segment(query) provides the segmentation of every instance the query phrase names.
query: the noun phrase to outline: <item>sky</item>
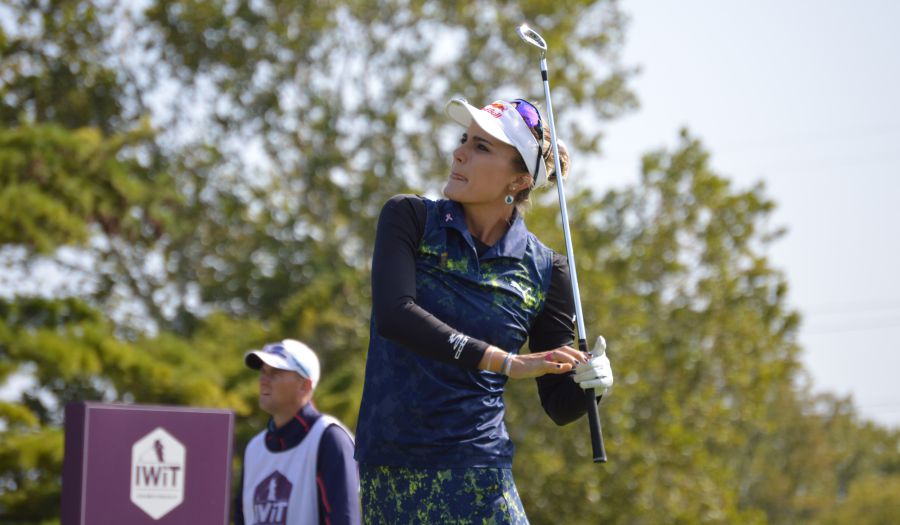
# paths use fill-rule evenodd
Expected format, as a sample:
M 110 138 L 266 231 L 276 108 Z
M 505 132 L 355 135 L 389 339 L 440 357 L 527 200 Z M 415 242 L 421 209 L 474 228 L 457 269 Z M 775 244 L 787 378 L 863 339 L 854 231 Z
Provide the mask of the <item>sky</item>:
M 766 194 L 777 203 L 771 226 L 784 226 L 788 232 L 768 251 L 771 264 L 785 273 L 790 286 L 789 303 L 804 316 L 800 334 L 803 363 L 811 375 L 815 390 L 851 396 L 862 417 L 900 429 L 900 321 L 900 180 L 900 33 L 895 26 L 900 17 L 900 3 L 885 0 L 703 1 L 622 0 L 621 9 L 630 16 L 622 63 L 642 67 L 632 84 L 642 107 L 607 127 L 603 159 L 591 166 L 589 178 L 600 190 L 637 182 L 639 156 L 651 150 L 676 147 L 679 128 L 685 127 L 711 151 L 711 168 L 743 189 L 764 181 Z

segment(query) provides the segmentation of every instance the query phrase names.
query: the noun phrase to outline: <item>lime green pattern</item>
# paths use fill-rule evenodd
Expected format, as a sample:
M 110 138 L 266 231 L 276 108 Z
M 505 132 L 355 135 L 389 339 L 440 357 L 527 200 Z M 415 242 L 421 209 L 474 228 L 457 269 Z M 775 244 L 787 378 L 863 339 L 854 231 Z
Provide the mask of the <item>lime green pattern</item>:
M 363 464 L 360 469 L 363 523 L 370 525 L 434 524 L 439 525 L 527 525 L 528 521 L 522 506 L 509 469 L 483 468 L 448 469 L 415 469 L 399 467 L 371 466 Z
M 460 258 L 462 259 L 447 259 L 445 264 L 446 269 L 452 272 L 463 273 L 469 273 L 469 263 L 468 259 Z

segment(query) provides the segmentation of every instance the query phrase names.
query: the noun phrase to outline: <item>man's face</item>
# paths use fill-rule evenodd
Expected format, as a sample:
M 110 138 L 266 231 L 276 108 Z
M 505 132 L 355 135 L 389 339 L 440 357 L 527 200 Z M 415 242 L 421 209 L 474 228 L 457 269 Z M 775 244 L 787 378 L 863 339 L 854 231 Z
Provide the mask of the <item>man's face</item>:
M 273 368 L 265 363 L 261 365 L 259 379 L 259 405 L 263 410 L 271 415 L 282 414 L 292 414 L 299 410 L 309 380 L 305 379 L 295 372 Z

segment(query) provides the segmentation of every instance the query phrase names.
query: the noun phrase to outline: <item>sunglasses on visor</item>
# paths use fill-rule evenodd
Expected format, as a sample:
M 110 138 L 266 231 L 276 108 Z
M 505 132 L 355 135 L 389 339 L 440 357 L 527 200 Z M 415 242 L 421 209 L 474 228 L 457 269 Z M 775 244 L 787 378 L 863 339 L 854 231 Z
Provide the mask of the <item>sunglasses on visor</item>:
M 537 131 L 538 133 L 539 148 L 535 162 L 533 174 L 534 181 L 536 180 L 540 163 L 543 156 L 543 144 L 544 138 L 542 122 L 538 109 L 532 104 L 526 100 L 522 99 L 515 99 L 512 103 L 528 127 Z

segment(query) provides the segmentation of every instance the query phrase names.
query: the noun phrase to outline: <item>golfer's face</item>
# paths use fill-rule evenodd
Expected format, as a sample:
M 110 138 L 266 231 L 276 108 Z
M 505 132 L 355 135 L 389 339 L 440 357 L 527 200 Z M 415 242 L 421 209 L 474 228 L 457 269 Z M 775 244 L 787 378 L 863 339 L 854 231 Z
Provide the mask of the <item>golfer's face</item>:
M 259 378 L 259 404 L 262 409 L 270 414 L 280 413 L 295 407 L 303 392 L 305 379 L 299 376 L 296 372 L 278 369 L 262 363 Z
M 514 147 L 504 143 L 486 133 L 473 122 L 462 136 L 460 144 L 454 152 L 450 175 L 443 191 L 444 195 L 448 198 L 464 204 L 491 204 L 504 205 L 504 197 L 510 193 L 509 186 L 522 174 L 516 173 L 513 162 L 518 153 Z

